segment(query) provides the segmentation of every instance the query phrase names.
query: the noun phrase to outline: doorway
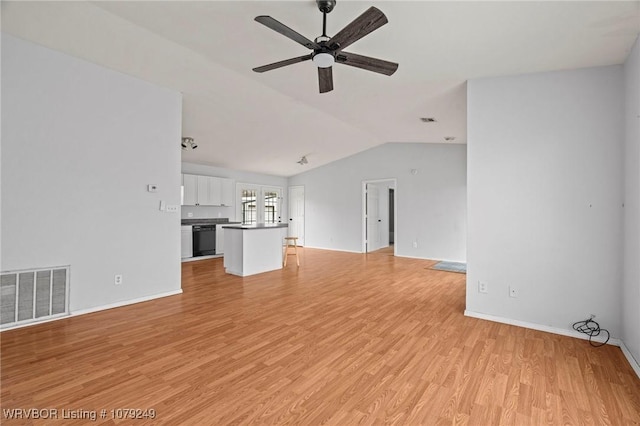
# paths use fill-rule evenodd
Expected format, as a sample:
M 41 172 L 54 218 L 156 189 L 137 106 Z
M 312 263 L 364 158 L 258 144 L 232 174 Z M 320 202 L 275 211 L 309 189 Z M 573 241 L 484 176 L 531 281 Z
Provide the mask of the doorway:
M 237 198 L 236 216 L 246 225 L 253 225 L 262 223 L 267 224 L 276 224 L 282 221 L 281 213 L 282 209 L 282 197 L 283 189 L 279 187 L 260 186 L 251 184 L 240 183 L 236 184 Z
M 395 246 L 396 226 L 396 202 L 395 197 L 397 184 L 396 179 L 383 179 L 363 181 L 362 194 L 363 205 L 362 224 L 362 253 L 368 253 L 392 246 L 394 255 L 396 254 Z
M 389 205 L 388 203 L 389 209 L 389 245 L 395 245 L 395 188 L 388 188 Z

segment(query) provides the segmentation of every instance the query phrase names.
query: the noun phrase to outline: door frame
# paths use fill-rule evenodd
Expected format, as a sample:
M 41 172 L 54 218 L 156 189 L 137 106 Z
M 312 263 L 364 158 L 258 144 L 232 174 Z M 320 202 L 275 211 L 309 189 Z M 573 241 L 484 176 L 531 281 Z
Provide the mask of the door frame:
M 367 244 L 366 240 L 367 232 L 367 219 L 366 215 L 367 195 L 367 184 L 374 184 L 392 182 L 394 189 L 394 256 L 397 256 L 397 229 L 398 225 L 397 206 L 398 205 L 397 201 L 398 187 L 397 178 L 387 178 L 383 179 L 376 179 L 364 180 L 362 181 L 361 218 L 361 226 L 362 230 L 361 239 L 361 247 L 362 253 L 367 254 Z
M 264 195 L 265 191 L 279 191 L 280 196 L 278 198 L 279 217 L 282 217 L 284 202 L 284 188 L 279 186 L 265 185 L 237 182 L 235 193 L 236 206 L 235 208 L 237 220 L 242 222 L 242 190 L 244 189 L 256 191 L 256 223 L 264 223 L 265 219 L 265 212 Z
M 305 230 L 306 222 L 306 207 L 305 200 L 306 202 L 305 185 L 293 185 L 288 187 L 287 196 L 287 217 L 290 218 L 292 217 L 291 212 L 292 203 L 291 190 L 294 189 L 302 189 L 303 193 L 303 211 L 304 209 L 303 218 L 303 222 L 302 227 L 303 237 L 300 239 L 299 237 L 298 246 L 305 246 L 306 234 L 306 228 Z M 288 236 L 292 236 L 290 227 L 288 227 L 287 234 Z M 290 220 L 287 220 L 287 223 L 290 223 Z

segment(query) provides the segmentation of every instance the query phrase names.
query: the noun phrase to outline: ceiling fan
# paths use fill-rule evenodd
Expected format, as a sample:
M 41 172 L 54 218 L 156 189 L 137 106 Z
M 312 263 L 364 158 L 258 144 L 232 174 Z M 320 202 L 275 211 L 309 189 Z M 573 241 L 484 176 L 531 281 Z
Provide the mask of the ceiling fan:
M 331 38 L 326 35 L 326 16 L 335 8 L 336 0 L 316 0 L 319 9 L 323 14 L 323 34 L 312 41 L 303 36 L 270 16 L 256 16 L 256 21 L 302 45 L 314 52 L 309 54 L 254 68 L 253 71 L 260 73 L 301 62 L 312 60 L 318 68 L 319 86 L 320 93 L 325 93 L 333 90 L 332 65 L 336 63 L 347 65 L 390 76 L 397 70 L 399 64 L 379 59 L 346 52 L 343 49 L 387 23 L 387 17 L 378 9 L 372 6 Z

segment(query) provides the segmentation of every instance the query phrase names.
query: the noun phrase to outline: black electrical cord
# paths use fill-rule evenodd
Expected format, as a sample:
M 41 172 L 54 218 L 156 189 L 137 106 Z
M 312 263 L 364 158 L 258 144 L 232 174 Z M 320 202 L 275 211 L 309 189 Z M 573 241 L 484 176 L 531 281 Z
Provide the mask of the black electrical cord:
M 588 334 L 590 344 L 595 347 L 599 347 L 604 345 L 608 342 L 610 337 L 610 333 L 606 329 L 602 329 L 597 322 L 593 320 L 594 316 L 591 316 L 590 318 L 583 321 L 579 321 L 573 324 L 573 328 L 577 331 L 584 334 Z M 601 332 L 606 333 L 606 340 L 599 344 L 595 344 L 592 340 L 593 337 L 599 336 Z

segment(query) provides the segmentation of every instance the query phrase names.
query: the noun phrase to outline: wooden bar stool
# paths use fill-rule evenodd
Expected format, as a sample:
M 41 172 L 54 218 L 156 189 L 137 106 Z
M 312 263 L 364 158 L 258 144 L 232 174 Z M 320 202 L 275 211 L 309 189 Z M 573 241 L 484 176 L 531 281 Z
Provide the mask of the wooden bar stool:
M 287 262 L 287 257 L 290 255 L 295 255 L 296 257 L 296 262 L 298 267 L 300 266 L 298 254 L 297 249 L 297 241 L 298 237 L 286 237 L 284 238 L 285 242 L 285 247 L 283 259 L 283 266 L 285 266 L 286 268 Z M 289 251 L 289 247 L 293 247 L 295 252 L 291 253 Z

